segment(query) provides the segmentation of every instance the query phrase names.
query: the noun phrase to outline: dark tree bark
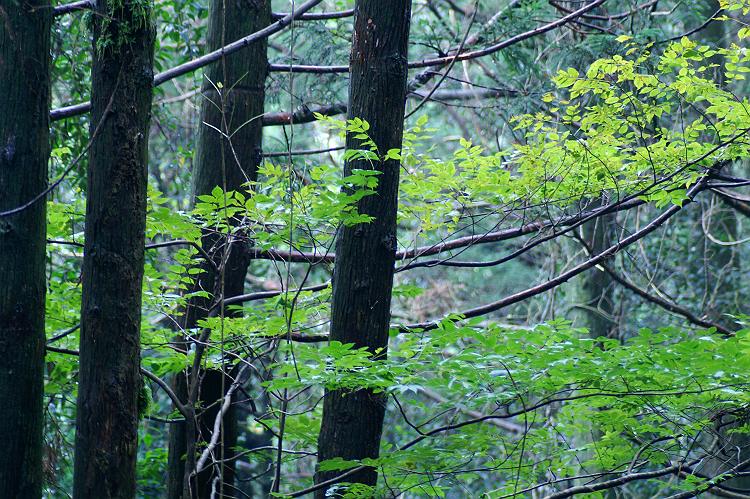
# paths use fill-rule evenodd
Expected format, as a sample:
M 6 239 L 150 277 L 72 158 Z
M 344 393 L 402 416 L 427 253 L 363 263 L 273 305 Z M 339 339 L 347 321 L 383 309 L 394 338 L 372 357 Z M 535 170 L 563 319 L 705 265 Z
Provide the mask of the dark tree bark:
M 590 338 L 610 338 L 617 339 L 619 334 L 614 297 L 614 283 L 609 274 L 595 266 L 579 277 L 576 293 L 576 309 L 573 315 L 575 326 L 588 328 Z M 607 214 L 585 223 L 581 227 L 580 236 L 588 251 L 586 258 L 600 253 L 613 244 L 613 225 L 616 221 L 615 214 Z M 595 427 L 591 431 L 583 432 L 576 437 L 580 442 L 581 447 L 601 439 L 601 432 Z M 595 459 L 599 456 L 595 450 L 580 451 L 581 460 L 586 461 Z M 617 499 L 614 489 L 601 491 L 605 499 Z M 596 471 L 606 472 L 605 467 L 596 467 Z M 595 201 L 593 207 L 601 207 L 601 202 Z
M 247 189 L 243 184 L 257 179 L 257 168 L 262 158 L 262 116 L 264 108 L 264 87 L 267 74 L 267 41 L 263 39 L 244 50 L 226 57 L 209 67 L 202 91 L 205 97 L 201 105 L 201 120 L 232 136 L 229 141 L 210 126 L 200 127 L 193 173 L 193 199 L 211 192 L 217 185 L 226 191 Z M 196 449 L 211 439 L 216 411 L 205 411 L 186 423 L 171 425 L 170 432 L 169 474 L 169 498 L 210 498 L 214 479 L 219 475 L 216 465 L 195 476 Z M 236 241 L 228 241 L 225 235 L 206 232 L 202 244 L 212 256 L 219 273 L 210 264 L 204 267 L 195 284 L 195 289 L 210 292 L 210 299 L 193 299 L 186 312 L 183 325 L 187 329 L 194 328 L 217 298 L 242 294 L 250 257 Z M 209 9 L 208 50 L 214 50 L 271 24 L 270 0 L 239 0 L 227 2 L 212 0 Z M 217 406 L 233 380 L 219 371 L 207 371 L 192 368 L 177 386 L 187 403 L 199 402 L 200 407 Z M 223 417 L 224 432 L 214 453 L 215 459 L 225 460 L 233 456 L 237 438 L 235 410 L 231 409 Z M 234 460 L 229 459 L 222 465 L 219 497 L 234 497 Z
M 0 219 L 0 402 L 0 426 L 4 434 L 4 447 L 0 455 L 0 497 L 39 498 L 42 492 L 43 373 L 45 352 L 44 348 L 46 199 L 42 198 L 19 213 Z M 49 93 L 51 6 L 46 0 L 0 3 L 0 211 L 10 210 L 26 204 L 46 189 L 49 148 Z
M 139 391 L 141 386 L 140 357 L 141 292 L 144 262 L 144 239 L 147 189 L 147 151 L 152 93 L 154 32 L 150 17 L 150 5 L 147 1 L 123 2 L 99 0 L 93 17 L 93 42 L 91 146 L 89 163 L 82 289 L 81 332 L 77 424 L 75 447 L 74 498 L 134 498 L 136 490 L 136 463 Z
M 580 277 L 580 283 L 577 292 L 577 310 L 575 314 L 575 325 L 587 328 L 592 338 L 618 338 L 618 332 L 617 321 L 615 320 L 614 283 L 608 274 L 602 270 L 595 268 Z M 599 254 L 612 244 L 612 227 L 616 220 L 614 215 L 608 214 L 583 224 L 581 228 L 581 237 L 591 254 Z
M 219 412 L 225 392 L 232 383 L 231 377 L 219 369 L 200 370 L 199 405 L 193 424 L 183 424 L 174 432 L 171 427 L 169 447 L 169 483 L 168 497 L 188 498 L 235 497 L 233 485 L 235 469 L 233 460 L 223 463 L 221 471 L 221 482 L 216 484 L 217 495 L 212 497 L 213 481 L 219 475 L 215 467 L 211 466 L 196 476 L 186 475 L 185 459 L 178 459 L 178 456 L 185 456 L 188 446 L 198 455 L 210 441 L 213 433 L 215 419 Z M 222 433 L 220 441 L 212 454 L 212 459 L 221 460 L 231 458 L 236 452 L 232 450 L 237 440 L 237 428 L 236 409 L 231 405 L 229 410 L 224 414 L 221 429 Z M 182 394 L 187 394 L 188 377 L 183 375 L 178 378 L 176 389 Z M 193 458 L 187 471 L 193 471 L 196 464 Z M 193 436 L 188 443 L 188 428 Z
M 337 242 L 333 286 L 330 340 L 368 348 L 380 358 L 386 356 L 396 245 L 396 222 L 400 163 L 394 160 L 372 163 L 360 160 L 345 164 L 345 176 L 355 169 L 376 169 L 381 171 L 376 194 L 362 199 L 358 205 L 359 212 L 375 217 L 371 223 L 342 228 Z M 349 116 L 364 119 L 371 125 L 369 132 L 382 157 L 391 148 L 401 149 L 407 80 L 407 50 L 411 10 L 411 0 L 357 0 L 355 8 L 355 23 L 350 62 Z M 344 395 L 339 391 L 327 391 L 324 400 L 322 425 L 318 445 L 318 462 L 337 457 L 350 460 L 378 457 L 385 409 L 385 397 L 364 389 Z M 347 478 L 348 482 L 375 485 L 377 477 L 376 469 L 368 469 Z M 360 148 L 360 141 L 350 134 L 346 140 L 347 150 Z M 317 472 L 316 483 L 333 478 L 338 472 Z M 316 497 L 324 497 L 326 492 L 325 488 L 316 492 Z

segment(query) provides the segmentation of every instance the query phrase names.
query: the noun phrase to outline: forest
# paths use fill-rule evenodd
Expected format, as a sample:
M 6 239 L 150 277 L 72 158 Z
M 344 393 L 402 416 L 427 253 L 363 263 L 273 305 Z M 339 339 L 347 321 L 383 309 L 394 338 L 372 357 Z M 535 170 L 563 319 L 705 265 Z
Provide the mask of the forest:
M 750 254 L 750 0 L 75 0 L 0 0 L 0 432 L 0 499 L 445 498 L 532 499 L 750 498 L 750 287 L 746 287 Z

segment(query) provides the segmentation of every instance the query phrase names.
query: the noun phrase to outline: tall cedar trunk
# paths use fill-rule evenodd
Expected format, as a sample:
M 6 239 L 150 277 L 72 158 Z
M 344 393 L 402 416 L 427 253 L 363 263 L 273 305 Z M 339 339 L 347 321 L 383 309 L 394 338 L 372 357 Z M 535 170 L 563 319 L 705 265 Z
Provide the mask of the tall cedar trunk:
M 150 4 L 143 0 L 137 2 L 119 2 L 99 0 L 93 20 L 93 47 L 91 132 L 92 140 L 89 161 L 82 289 L 80 359 L 75 449 L 74 498 L 134 498 L 136 490 L 136 462 L 138 415 L 138 396 L 142 381 L 140 374 L 140 331 L 147 179 L 147 151 L 152 94 L 154 33 L 150 18 Z
M 210 192 L 217 186 L 229 191 L 245 189 L 244 184 L 257 179 L 257 168 L 262 158 L 262 124 L 260 118 L 264 109 L 264 87 L 267 74 L 267 43 L 265 39 L 210 66 L 202 90 L 205 97 L 201 105 L 201 121 L 234 135 L 228 141 L 214 129 L 205 125 L 200 128 L 193 173 L 193 199 Z M 195 449 L 202 450 L 201 444 L 210 441 L 217 412 L 210 410 L 198 414 L 197 420 L 170 426 L 170 437 L 168 498 L 173 499 L 184 497 L 210 498 L 217 471 L 213 465 L 197 476 L 190 478 L 195 465 Z M 206 311 L 218 296 L 230 297 L 243 293 L 245 277 L 250 260 L 237 241 L 228 247 L 226 237 L 207 232 L 203 239 L 204 246 L 211 254 L 217 267 L 224 265 L 222 276 L 206 264 L 195 285 L 196 289 L 208 291 L 212 298 L 194 300 L 188 308 L 184 325 L 188 329 L 196 327 L 197 321 L 206 317 Z M 271 24 L 270 0 L 211 0 L 209 8 L 208 49 L 213 50 Z M 187 401 L 191 385 L 195 384 L 200 407 L 218 406 L 233 379 L 217 371 L 200 371 L 191 373 L 176 386 Z M 233 449 L 237 440 L 236 415 L 233 407 L 224 416 L 222 442 L 213 454 L 216 460 L 229 459 L 236 453 Z M 222 497 L 234 497 L 234 461 L 230 459 L 223 466 Z M 215 88 L 221 82 L 220 94 Z
M 45 198 L 19 213 L 0 220 L 0 402 L 0 427 L 3 431 L 4 448 L 0 455 L 0 497 L 39 498 L 42 492 L 43 373 L 44 363 L 45 257 Z M 12 209 L 27 203 L 47 188 L 47 166 L 49 151 L 49 63 L 51 12 L 49 1 L 3 2 L 0 6 L 0 117 L 0 211 Z
M 358 159 L 345 164 L 345 175 L 349 175 L 353 169 L 379 169 L 377 194 L 363 198 L 358 205 L 359 212 L 375 217 L 371 223 L 341 228 L 336 250 L 336 260 L 334 270 L 330 340 L 368 348 L 381 357 L 386 355 L 396 246 L 396 222 L 400 163 L 394 160 L 372 163 Z M 356 5 L 354 32 L 350 61 L 349 117 L 365 119 L 371 126 L 368 132 L 382 155 L 394 148 L 401 149 L 407 78 L 407 52 L 411 7 L 411 0 L 357 0 Z M 367 389 L 344 395 L 339 391 L 327 391 L 324 398 L 322 425 L 318 443 L 318 462 L 337 457 L 352 460 L 378 457 L 385 410 L 385 398 Z M 347 478 L 347 482 L 375 485 L 377 477 L 376 469 L 368 469 Z M 317 471 L 316 478 L 317 483 L 333 478 L 339 473 Z M 349 134 L 346 143 L 347 149 L 361 148 L 360 141 Z M 316 497 L 324 497 L 326 489 L 316 491 Z
M 618 338 L 618 332 L 617 323 L 615 319 L 614 284 L 609 275 L 604 271 L 594 267 L 579 277 L 578 286 L 576 290 L 577 306 L 574 314 L 575 320 L 574 326 L 588 328 L 590 338 Z M 614 214 L 606 214 L 588 222 L 582 225 L 580 235 L 592 254 L 598 254 L 612 245 L 613 231 L 612 227 L 616 220 Z M 596 428 L 591 428 L 576 435 L 577 444 L 582 448 L 586 445 L 590 446 L 602 437 L 601 431 Z M 595 447 L 579 452 L 581 462 L 596 460 L 599 456 Z M 615 490 L 606 490 L 601 492 L 606 499 L 615 499 L 617 495 Z M 591 468 L 600 472 L 607 472 L 606 466 Z M 602 206 L 600 202 L 595 202 L 594 207 Z
M 615 312 L 615 307 L 613 295 L 613 282 L 607 273 L 595 267 L 581 276 L 577 297 L 576 326 L 587 327 L 592 338 L 604 337 L 609 338 L 616 338 L 618 333 L 617 324 L 613 319 Z M 612 241 L 611 232 L 615 219 L 613 215 L 607 214 L 586 223 L 581 227 L 581 237 L 593 254 L 598 254 L 610 246 Z

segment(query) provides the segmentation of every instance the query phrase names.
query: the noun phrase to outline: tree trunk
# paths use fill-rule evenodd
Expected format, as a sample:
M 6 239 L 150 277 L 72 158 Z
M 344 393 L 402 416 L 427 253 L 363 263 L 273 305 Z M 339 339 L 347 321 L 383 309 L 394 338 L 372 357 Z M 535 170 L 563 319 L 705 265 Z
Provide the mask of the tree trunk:
M 710 240 L 705 233 L 701 233 L 704 250 L 705 295 L 709 298 L 704 300 L 704 315 L 711 320 L 731 330 L 737 330 L 742 327 L 732 317 L 741 313 L 742 304 L 738 295 L 742 287 L 737 276 L 742 276 L 741 256 L 737 250 L 739 246 L 723 246 Z M 745 417 L 726 414 L 717 421 L 716 435 L 711 435 L 711 439 L 718 438 L 714 455 L 704 463 L 703 472 L 710 476 L 715 476 L 725 472 L 750 456 L 750 438 L 746 433 L 734 431 L 748 424 Z M 738 223 L 736 211 L 726 208 L 719 197 L 714 193 L 710 198 L 704 212 L 698 212 L 698 217 L 708 217 L 708 220 L 699 219 L 694 222 L 703 231 L 704 223 L 708 232 L 719 241 L 738 241 Z M 727 22 L 713 21 L 702 33 L 704 40 L 721 48 L 727 48 L 729 41 Z M 718 66 L 714 69 L 714 80 L 730 90 L 738 91 L 725 78 L 724 69 L 727 61 L 721 55 L 717 54 L 709 60 Z M 739 476 L 725 481 L 723 485 L 745 491 L 750 489 L 750 476 Z M 716 0 L 709 0 L 699 6 L 702 17 L 708 19 L 718 11 L 721 3 Z M 721 497 L 710 490 L 705 496 L 709 497 Z M 741 169 L 744 165 L 732 165 Z
M 371 223 L 341 228 L 337 243 L 333 285 L 330 340 L 368 348 L 381 359 L 386 356 L 396 245 L 396 221 L 400 162 L 391 160 L 373 163 L 359 160 L 347 162 L 344 174 L 349 175 L 353 169 L 376 169 L 381 172 L 376 194 L 363 198 L 358 205 L 359 212 L 375 217 Z M 350 61 L 349 117 L 365 119 L 371 126 L 368 132 L 383 157 L 389 149 L 401 149 L 407 78 L 407 52 L 411 7 L 411 0 L 357 0 L 356 5 L 354 33 Z M 345 395 L 337 390 L 325 392 L 322 424 L 318 444 L 318 462 L 338 457 L 351 460 L 378 457 L 386 402 L 383 396 L 364 389 Z M 375 486 L 377 478 L 376 469 L 368 469 L 349 477 L 345 481 Z M 349 133 L 346 143 L 347 149 L 361 149 L 361 141 Z M 317 471 L 316 483 L 333 478 L 340 473 Z M 326 487 L 316 492 L 316 497 L 325 497 Z
M 597 268 L 593 268 L 580 277 L 577 292 L 577 310 L 574 315 L 576 319 L 575 325 L 587 328 L 592 338 L 618 338 L 617 322 L 614 317 L 616 312 L 613 294 L 613 282 L 607 273 Z M 600 253 L 612 244 L 612 226 L 616 220 L 614 215 L 608 214 L 599 217 L 582 225 L 581 230 L 581 237 L 593 255 Z M 602 206 L 598 202 L 595 206 Z
M 43 378 L 45 349 L 44 317 L 45 305 L 45 266 L 46 196 L 17 214 L 0 219 L 0 402 L 0 426 L 4 433 L 4 447 L 0 455 L 0 497 L 15 498 L 40 498 L 42 493 Z M 26 204 L 46 189 L 49 148 L 50 35 L 51 23 L 51 5 L 44 0 L 4 2 L 0 6 L 0 142 L 0 211 L 10 210 Z
M 614 298 L 614 283 L 609 275 L 604 271 L 594 267 L 579 277 L 576 293 L 576 308 L 573 314 L 575 326 L 587 328 L 591 338 L 608 338 L 617 339 L 619 335 Z M 583 224 L 579 235 L 592 255 L 600 253 L 613 244 L 613 226 L 616 222 L 615 214 L 606 214 Z M 591 428 L 575 436 L 574 440 L 579 447 L 597 442 L 603 435 L 598 428 Z M 579 458 L 581 462 L 600 458 L 595 446 L 586 451 L 579 451 Z M 601 491 L 602 496 L 607 499 L 617 499 L 617 494 L 615 489 Z M 596 466 L 592 471 L 605 473 L 609 470 L 602 466 Z M 602 202 L 594 202 L 590 207 L 600 207 Z
M 193 203 L 199 195 L 209 194 L 217 185 L 226 191 L 243 190 L 246 182 L 256 180 L 258 166 L 262 158 L 262 123 L 260 118 L 264 109 L 264 89 L 267 72 L 267 41 L 263 40 L 227 57 L 209 67 L 202 91 L 205 97 L 201 104 L 201 123 L 207 123 L 232 136 L 229 141 L 210 126 L 200 126 L 193 173 Z M 184 424 L 173 424 L 170 428 L 169 477 L 168 498 L 210 498 L 214 480 L 220 474 L 214 465 L 197 476 L 193 476 L 197 444 L 210 440 L 216 415 L 216 411 L 207 411 Z M 186 329 L 194 328 L 217 298 L 243 294 L 245 277 L 250 259 L 238 242 L 228 241 L 225 235 L 207 231 L 203 238 L 203 245 L 212 256 L 214 263 L 222 271 L 217 273 L 210 265 L 203 265 L 203 273 L 198 276 L 194 289 L 209 291 L 211 298 L 193 300 L 186 311 L 184 325 Z M 212 0 L 209 7 L 208 50 L 214 50 L 271 23 L 270 0 L 240 0 L 227 2 Z M 218 371 L 191 370 L 176 387 L 188 403 L 197 401 L 202 408 L 218 404 L 231 384 L 231 378 Z M 215 460 L 226 460 L 234 455 L 237 438 L 235 410 L 225 413 L 223 424 L 224 432 L 214 453 Z M 222 465 L 219 497 L 234 497 L 234 461 L 230 459 Z
M 140 331 L 147 179 L 147 152 L 152 95 L 154 30 L 150 20 L 150 4 L 99 0 L 93 17 L 93 47 L 91 135 L 92 142 L 89 159 L 84 257 L 82 275 L 81 333 L 77 423 L 75 447 L 74 498 L 134 498 L 136 490 L 136 464 L 139 390 L 142 382 L 140 374 Z

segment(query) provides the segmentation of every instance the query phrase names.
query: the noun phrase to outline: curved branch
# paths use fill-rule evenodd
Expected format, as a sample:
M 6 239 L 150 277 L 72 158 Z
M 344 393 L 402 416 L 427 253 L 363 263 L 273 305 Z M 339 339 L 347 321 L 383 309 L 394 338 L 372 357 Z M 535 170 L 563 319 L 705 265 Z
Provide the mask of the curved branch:
M 724 202 L 731 207 L 746 217 L 750 217 L 750 204 L 739 199 L 722 190 L 723 189 L 712 189 L 720 198 Z
M 143 375 L 158 385 L 159 387 L 163 389 L 183 417 L 187 418 L 191 416 L 190 412 L 171 388 L 168 383 L 144 368 L 139 369 Z
M 555 493 L 547 495 L 544 499 L 561 499 L 584 493 L 589 493 L 619 487 L 633 481 L 650 479 L 672 474 L 688 464 L 681 461 L 671 466 L 658 470 L 628 474 L 618 478 L 592 484 L 577 486 Z
M 347 105 L 344 103 L 336 103 L 331 105 L 314 107 L 303 106 L 292 112 L 287 112 L 267 113 L 263 115 L 262 120 L 263 126 L 276 126 L 298 124 L 313 122 L 317 120 L 315 113 L 327 116 L 332 116 L 347 113 Z
M 88 10 L 92 8 L 92 4 L 90 0 L 80 0 L 71 3 L 55 6 L 53 10 L 53 16 L 60 16 L 69 13 L 82 10 Z
M 450 240 L 405 250 L 401 250 L 396 253 L 396 261 L 435 255 L 448 251 L 469 247 L 478 244 L 484 244 L 504 241 L 531 234 L 555 226 L 571 226 L 597 217 L 601 215 L 627 210 L 646 203 L 643 199 L 633 198 L 625 201 L 583 212 L 555 221 L 546 221 L 530 222 L 518 227 L 460 237 Z M 258 248 L 249 248 L 250 255 L 255 259 L 266 259 L 290 262 L 315 264 L 322 263 L 334 263 L 336 254 L 330 253 L 321 254 L 296 250 L 292 251 L 280 250 L 266 250 Z M 405 265 L 400 271 L 416 268 L 421 266 L 438 264 L 438 260 Z
M 587 14 L 580 16 L 585 19 L 596 20 L 608 22 L 626 18 L 634 14 L 638 11 L 647 9 L 657 4 L 660 0 L 651 0 L 649 1 L 634 7 L 631 10 L 609 15 L 603 15 Z M 550 5 L 563 12 L 570 13 L 571 9 L 567 8 L 552 0 L 549 1 Z
M 552 289 L 591 268 L 654 231 L 679 212 L 683 207 L 692 202 L 694 196 L 701 190 L 709 177 L 704 177 L 688 190 L 685 201 L 682 206 L 673 205 L 644 227 L 585 261 L 553 279 L 514 294 L 497 301 L 467 310 L 458 314 L 464 319 L 482 316 L 494 312 Z M 398 327 L 403 331 L 410 331 L 416 329 L 427 331 L 439 328 L 440 320 L 436 320 Z
M 352 17 L 354 14 L 354 9 L 348 9 L 350 10 L 313 13 L 308 13 L 297 17 L 296 20 L 303 21 L 314 21 L 321 20 L 338 19 Z M 272 13 L 272 19 L 282 19 L 290 14 L 287 13 L 276 13 Z
M 695 325 L 705 328 L 714 328 L 726 337 L 734 336 L 735 333 L 721 325 L 707 320 L 702 319 L 691 312 L 687 309 L 650 293 L 631 282 L 617 273 L 608 265 L 604 263 L 598 264 L 606 271 L 613 280 L 630 291 L 668 311 L 683 317 Z

